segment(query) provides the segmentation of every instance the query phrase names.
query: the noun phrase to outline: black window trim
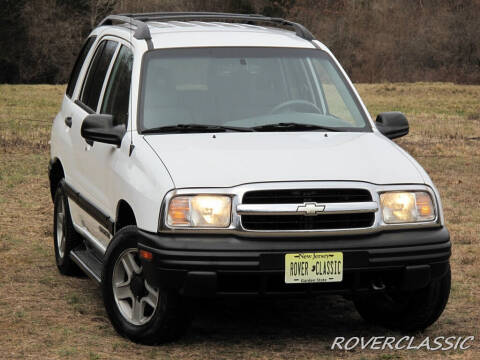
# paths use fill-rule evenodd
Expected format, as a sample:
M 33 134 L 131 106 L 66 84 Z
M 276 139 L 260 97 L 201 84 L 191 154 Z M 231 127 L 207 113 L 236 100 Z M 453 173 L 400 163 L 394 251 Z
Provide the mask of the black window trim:
M 95 114 L 96 112 L 87 105 L 82 102 L 78 99 L 77 99 L 73 102 L 85 111 L 90 114 Z

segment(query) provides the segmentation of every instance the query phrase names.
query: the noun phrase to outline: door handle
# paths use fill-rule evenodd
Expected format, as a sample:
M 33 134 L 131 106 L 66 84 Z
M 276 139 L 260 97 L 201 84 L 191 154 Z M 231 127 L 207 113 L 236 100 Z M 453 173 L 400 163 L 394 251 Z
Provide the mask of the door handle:
M 65 125 L 70 128 L 72 127 L 72 117 L 68 116 L 70 117 L 66 117 L 65 120 Z

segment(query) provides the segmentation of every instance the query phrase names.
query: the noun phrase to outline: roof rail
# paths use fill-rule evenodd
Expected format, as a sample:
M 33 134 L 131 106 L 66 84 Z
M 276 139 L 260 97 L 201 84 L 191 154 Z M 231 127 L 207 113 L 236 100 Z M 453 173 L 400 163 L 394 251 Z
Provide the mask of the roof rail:
M 141 40 L 151 40 L 151 35 L 147 24 L 142 21 L 138 20 L 131 16 L 127 15 L 109 15 L 100 22 L 98 26 L 109 25 L 114 25 L 114 23 L 127 23 L 133 25 L 137 27 L 136 31 L 134 33 L 134 38 Z
M 241 22 L 249 24 L 254 23 L 271 23 L 277 25 L 290 26 L 294 28 L 296 35 L 308 41 L 316 39 L 309 30 L 301 24 L 280 18 L 269 17 L 258 14 L 242 14 L 228 13 L 206 12 L 152 12 L 154 13 L 111 15 L 107 16 L 99 25 L 113 25 L 113 23 L 128 23 L 137 27 L 134 36 L 137 39 L 151 40 L 151 35 L 146 21 L 187 21 L 198 20 L 202 21 L 223 20 L 229 20 L 233 22 Z

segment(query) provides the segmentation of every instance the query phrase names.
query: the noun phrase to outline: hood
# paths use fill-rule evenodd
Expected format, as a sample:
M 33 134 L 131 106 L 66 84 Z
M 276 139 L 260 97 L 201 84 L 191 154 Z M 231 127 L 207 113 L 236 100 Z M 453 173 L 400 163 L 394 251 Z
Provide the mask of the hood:
M 146 135 L 145 139 L 155 151 L 169 171 L 177 188 L 200 187 L 228 187 L 248 183 L 290 181 L 360 181 L 378 184 L 391 184 L 424 183 L 424 180 L 412 161 L 403 154 L 395 143 L 381 135 L 374 133 L 363 133 L 341 132 L 337 133 L 309 132 L 286 132 L 232 133 L 211 134 L 186 134 Z

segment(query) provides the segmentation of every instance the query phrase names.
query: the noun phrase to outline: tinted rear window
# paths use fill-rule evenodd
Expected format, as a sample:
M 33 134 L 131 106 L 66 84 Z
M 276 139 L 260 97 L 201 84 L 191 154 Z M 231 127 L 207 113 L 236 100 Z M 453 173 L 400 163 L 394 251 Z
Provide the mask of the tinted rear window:
M 66 92 L 67 96 L 72 97 L 79 74 L 86 57 L 94 42 L 97 36 L 93 36 L 88 38 L 81 50 L 78 56 L 71 73 Z
M 106 89 L 102 106 L 101 113 L 106 114 L 110 114 L 114 116 L 114 125 L 122 124 L 127 125 L 128 117 L 129 101 L 131 80 L 131 76 L 133 61 L 133 55 L 131 50 L 124 46 L 122 46 L 120 50 L 113 66 L 108 84 Z
M 99 98 L 105 78 L 107 72 L 111 61 L 116 49 L 117 45 L 115 41 L 108 40 L 102 42 L 97 49 L 89 69 L 87 77 L 84 83 L 81 99 L 80 101 L 95 111 L 99 102 Z

